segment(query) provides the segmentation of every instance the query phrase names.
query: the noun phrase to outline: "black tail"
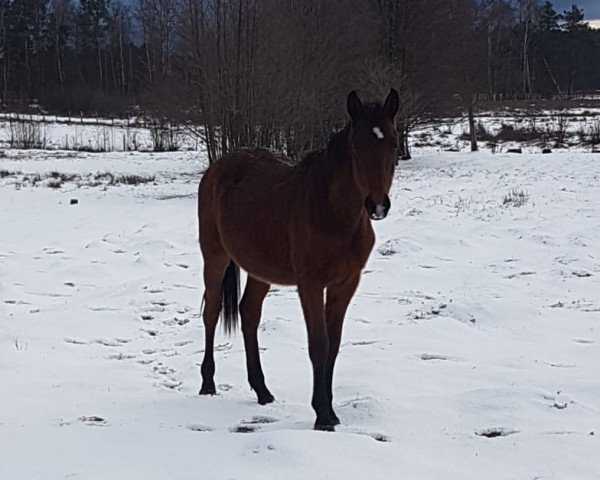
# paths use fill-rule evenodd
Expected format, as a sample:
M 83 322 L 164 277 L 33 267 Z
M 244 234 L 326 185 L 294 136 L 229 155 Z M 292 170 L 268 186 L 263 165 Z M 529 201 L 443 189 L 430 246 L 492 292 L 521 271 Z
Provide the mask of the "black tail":
M 222 284 L 221 293 L 222 308 L 221 313 L 224 323 L 224 331 L 228 336 L 235 331 L 238 322 L 240 283 L 240 271 L 239 266 L 232 261 L 227 268 Z

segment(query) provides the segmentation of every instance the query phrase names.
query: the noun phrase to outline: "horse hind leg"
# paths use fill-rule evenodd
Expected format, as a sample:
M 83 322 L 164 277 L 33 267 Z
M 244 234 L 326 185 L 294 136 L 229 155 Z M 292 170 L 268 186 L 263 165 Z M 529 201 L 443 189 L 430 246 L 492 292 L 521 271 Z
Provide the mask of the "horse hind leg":
M 266 386 L 264 376 L 261 365 L 257 333 L 261 315 L 263 301 L 270 288 L 269 284 L 260 281 L 248 275 L 248 280 L 240 305 L 240 311 L 243 335 L 245 347 L 248 378 L 251 387 L 257 395 L 259 404 L 264 405 L 273 402 L 274 398 Z
M 214 381 L 215 366 L 214 357 L 214 342 L 216 327 L 220 314 L 222 301 L 221 292 L 223 279 L 230 260 L 224 252 L 217 255 L 204 255 L 204 277 L 205 289 L 204 300 L 203 319 L 205 330 L 205 349 L 203 361 L 201 367 L 202 385 L 200 391 L 200 395 L 212 395 L 216 394 L 216 389 Z

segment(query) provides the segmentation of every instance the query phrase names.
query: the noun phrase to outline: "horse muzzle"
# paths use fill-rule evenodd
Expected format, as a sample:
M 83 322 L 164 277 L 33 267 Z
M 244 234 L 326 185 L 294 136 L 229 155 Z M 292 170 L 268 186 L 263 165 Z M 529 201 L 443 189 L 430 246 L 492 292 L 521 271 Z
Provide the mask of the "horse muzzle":
M 364 205 L 367 212 L 372 220 L 380 220 L 386 218 L 391 206 L 391 202 L 388 195 L 386 194 L 382 202 L 375 203 L 370 195 L 366 199 Z

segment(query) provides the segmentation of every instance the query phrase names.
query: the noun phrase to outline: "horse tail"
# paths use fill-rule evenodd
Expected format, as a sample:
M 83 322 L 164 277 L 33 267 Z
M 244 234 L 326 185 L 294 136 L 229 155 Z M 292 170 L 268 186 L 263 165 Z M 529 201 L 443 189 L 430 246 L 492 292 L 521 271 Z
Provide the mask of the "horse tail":
M 221 298 L 222 308 L 221 313 L 224 323 L 224 331 L 229 336 L 234 332 L 237 326 L 239 314 L 240 277 L 240 270 L 238 265 L 231 261 L 225 273 L 222 284 L 221 291 Z

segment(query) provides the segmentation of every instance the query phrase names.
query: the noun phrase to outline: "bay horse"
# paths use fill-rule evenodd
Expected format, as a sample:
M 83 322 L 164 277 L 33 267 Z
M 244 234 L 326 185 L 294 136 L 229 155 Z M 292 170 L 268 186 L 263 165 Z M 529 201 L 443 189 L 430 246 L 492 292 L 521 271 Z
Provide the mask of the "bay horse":
M 201 368 L 202 382 L 200 395 L 215 394 L 213 349 L 216 326 L 221 313 L 226 333 L 230 333 L 236 326 L 239 311 L 244 342 L 249 383 L 262 405 L 272 402 L 274 397 L 266 386 L 260 360 L 257 334 L 263 302 L 272 284 L 297 286 L 307 329 L 309 354 L 313 370 L 312 406 L 316 414 L 315 430 L 332 430 L 340 422 L 332 406 L 332 381 L 345 313 L 358 285 L 361 273 L 374 245 L 375 237 L 370 221 L 386 218 L 391 205 L 388 194 L 393 178 L 398 142 L 394 119 L 399 107 L 399 94 L 393 88 L 383 104 L 361 102 L 355 90 L 346 98 L 350 120 L 346 127 L 332 136 L 324 149 L 308 153 L 295 167 L 282 162 L 278 156 L 265 149 L 243 149 L 227 154 L 208 168 L 200 181 L 198 201 L 199 239 L 204 262 L 203 276 L 205 285 L 203 316 L 205 331 L 205 351 Z M 240 267 L 248 273 L 246 288 L 238 303 Z

